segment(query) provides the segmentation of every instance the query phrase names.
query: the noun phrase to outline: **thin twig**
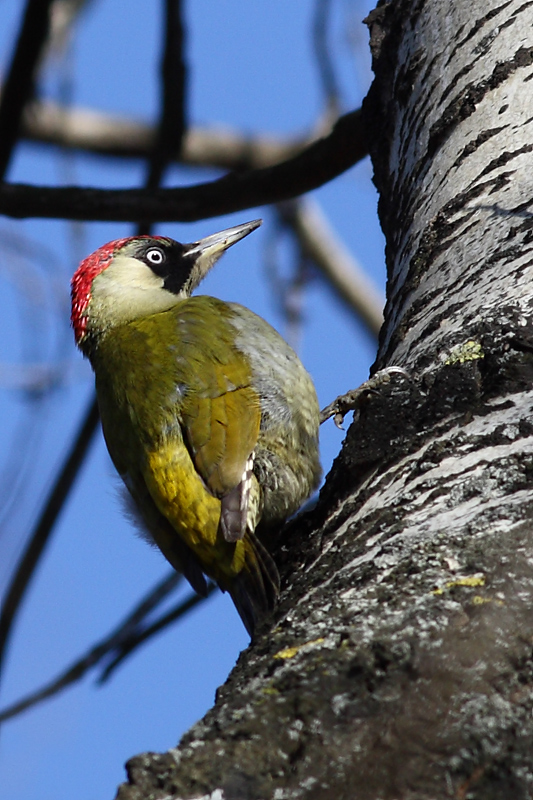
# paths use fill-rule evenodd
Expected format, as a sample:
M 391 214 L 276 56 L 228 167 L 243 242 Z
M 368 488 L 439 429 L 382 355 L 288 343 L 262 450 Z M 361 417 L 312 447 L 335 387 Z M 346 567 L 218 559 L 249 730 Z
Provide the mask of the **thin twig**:
M 99 416 L 96 401 L 92 401 L 64 464 L 57 477 L 44 508 L 30 537 L 29 541 L 6 593 L 0 615 L 0 674 L 12 626 L 31 577 L 48 541 L 54 525 L 77 475 L 97 427 Z
M 104 670 L 97 682 L 102 683 L 108 680 L 114 670 L 119 666 L 122 661 L 147 640 L 185 615 L 193 608 L 206 600 L 213 592 L 218 587 L 213 583 L 208 583 L 207 590 L 205 596 L 198 595 L 193 593 L 143 631 L 131 637 L 121 643 L 121 650 L 112 661 Z
M 78 24 L 79 18 L 91 1 L 92 0 L 53 0 L 50 11 L 50 30 L 45 50 L 43 53 L 43 61 L 48 60 L 53 57 L 60 57 L 67 49 L 72 41 L 74 28 Z
M 316 0 L 313 27 L 313 42 L 316 61 L 329 115 L 337 116 L 340 108 L 340 93 L 328 45 L 327 37 L 331 11 L 331 0 Z
M 278 245 L 282 234 L 287 227 L 282 218 L 278 215 L 279 221 L 283 224 L 273 225 L 270 234 L 267 238 L 263 257 L 266 277 L 271 287 L 271 294 L 285 320 L 284 337 L 294 350 L 298 353 L 303 320 L 304 289 L 308 280 L 309 272 L 307 268 L 308 260 L 300 248 L 297 248 L 296 256 L 289 276 L 283 275 L 280 266 L 279 250 Z M 289 232 L 292 240 L 292 232 Z
M 156 139 L 149 155 L 147 176 L 144 187 L 148 190 L 156 189 L 161 183 L 166 170 L 174 152 L 181 153 L 182 144 L 186 128 L 185 104 L 187 75 L 184 60 L 183 51 L 185 34 L 182 22 L 182 13 L 181 0 L 165 0 L 165 30 L 163 52 L 160 74 L 160 85 L 161 107 Z M 148 235 L 151 231 L 151 222 L 139 222 L 137 235 Z
M 165 0 L 166 17 L 163 56 L 161 66 L 161 113 L 155 145 L 150 160 L 148 177 L 146 183 L 146 188 L 154 188 L 160 184 L 165 170 L 175 153 L 180 155 L 186 128 L 186 114 L 185 110 L 187 73 L 184 57 L 184 46 L 185 32 L 182 20 L 182 7 L 181 0 Z
M 331 228 L 319 205 L 313 200 L 307 198 L 296 203 L 279 204 L 277 208 L 282 218 L 293 230 L 305 255 L 323 272 L 341 300 L 349 305 L 350 309 L 355 310 L 374 338 L 378 336 L 383 320 L 384 299 L 358 263 Z
M 55 678 L 39 689 L 7 707 L 0 714 L 0 722 L 14 717 L 26 710 L 55 695 L 74 683 L 82 679 L 87 672 L 100 664 L 109 656 L 114 654 L 113 660 L 106 667 L 98 680 L 99 684 L 108 678 L 124 657 L 176 620 L 183 616 L 195 605 L 205 599 L 196 595 L 189 595 L 168 612 L 147 627 L 142 627 L 147 615 L 165 599 L 176 587 L 182 577 L 173 571 L 153 588 L 134 608 L 132 612 L 107 636 L 91 647 L 85 654 L 70 665 Z M 209 584 L 208 595 L 216 588 L 214 584 Z
M 0 180 L 5 176 L 18 135 L 24 106 L 33 93 L 35 73 L 48 36 L 50 25 L 50 6 L 54 0 L 28 0 L 14 53 L 3 88 L 0 106 Z

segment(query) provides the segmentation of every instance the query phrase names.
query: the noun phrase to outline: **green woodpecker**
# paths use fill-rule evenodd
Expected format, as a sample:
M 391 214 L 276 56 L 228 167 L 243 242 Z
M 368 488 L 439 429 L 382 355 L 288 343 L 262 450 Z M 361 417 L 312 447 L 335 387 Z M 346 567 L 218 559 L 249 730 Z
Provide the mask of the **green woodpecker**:
M 186 245 L 162 236 L 143 236 L 120 239 L 104 245 L 83 261 L 72 279 L 72 323 L 77 345 L 93 366 L 103 430 L 109 453 L 134 502 L 149 537 L 201 595 L 206 591 L 204 572 L 229 592 L 250 635 L 263 615 L 273 608 L 279 591 L 279 578 L 276 566 L 261 539 L 296 510 L 316 487 L 320 477 L 318 446 L 319 409 L 313 383 L 293 350 L 266 321 L 241 305 L 206 296 L 190 295 L 225 250 L 262 224 L 258 219 Z

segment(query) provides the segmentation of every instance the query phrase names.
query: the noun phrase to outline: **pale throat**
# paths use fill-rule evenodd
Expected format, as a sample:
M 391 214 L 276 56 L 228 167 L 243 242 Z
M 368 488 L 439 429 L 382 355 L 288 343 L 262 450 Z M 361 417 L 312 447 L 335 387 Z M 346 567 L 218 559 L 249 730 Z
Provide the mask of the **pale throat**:
M 169 310 L 184 298 L 165 289 L 163 278 L 155 274 L 149 266 L 134 258 L 126 256 L 117 256 L 109 266 L 93 280 L 88 318 L 88 328 L 94 331 L 103 330 L 157 313 Z

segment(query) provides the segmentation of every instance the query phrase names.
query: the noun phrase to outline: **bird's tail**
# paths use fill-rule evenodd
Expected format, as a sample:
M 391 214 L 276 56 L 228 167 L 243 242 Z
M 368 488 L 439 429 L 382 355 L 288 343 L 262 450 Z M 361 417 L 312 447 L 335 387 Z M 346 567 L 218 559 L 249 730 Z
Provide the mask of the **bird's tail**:
M 257 625 L 261 619 L 274 609 L 279 595 L 280 585 L 279 573 L 273 559 L 254 533 L 247 531 L 244 538 L 245 550 L 245 561 L 243 569 L 232 579 L 231 584 L 227 588 L 244 625 L 252 638 Z

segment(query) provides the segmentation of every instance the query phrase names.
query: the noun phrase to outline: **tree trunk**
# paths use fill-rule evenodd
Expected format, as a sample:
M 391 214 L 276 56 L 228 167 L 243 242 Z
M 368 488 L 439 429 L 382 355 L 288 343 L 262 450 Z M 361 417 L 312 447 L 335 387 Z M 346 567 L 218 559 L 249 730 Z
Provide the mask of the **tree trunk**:
M 355 421 L 313 512 L 287 527 L 278 555 L 284 590 L 273 624 L 245 651 L 210 711 L 169 754 L 134 757 L 128 764 L 129 782 L 119 789 L 120 800 L 163 797 L 260 800 L 292 798 L 379 800 L 533 797 L 533 539 L 532 535 L 533 425 L 532 239 L 533 145 L 533 3 L 522 0 L 395 0 L 381 6 L 369 17 L 375 76 L 366 109 L 383 228 L 387 237 L 388 301 L 376 367 L 402 365 L 412 378 L 395 375 L 379 394 L 370 394 Z

